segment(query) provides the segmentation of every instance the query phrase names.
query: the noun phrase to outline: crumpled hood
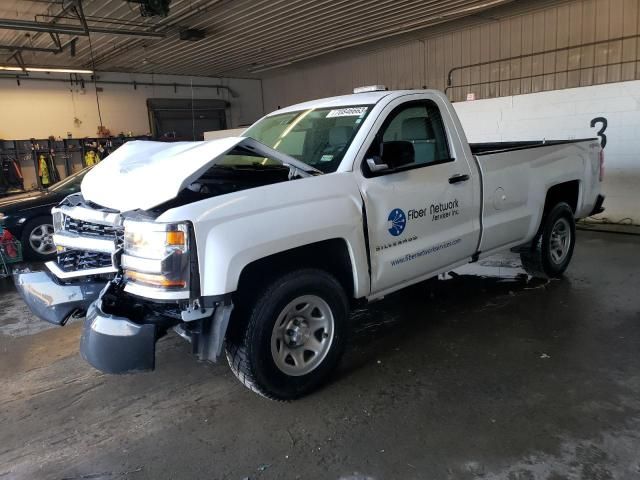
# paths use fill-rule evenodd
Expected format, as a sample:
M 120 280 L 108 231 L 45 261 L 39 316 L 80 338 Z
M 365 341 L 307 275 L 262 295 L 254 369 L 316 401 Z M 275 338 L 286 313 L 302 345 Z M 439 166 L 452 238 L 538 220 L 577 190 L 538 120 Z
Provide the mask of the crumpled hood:
M 93 168 L 84 178 L 81 185 L 81 191 L 84 198 L 99 205 L 123 212 L 139 209 L 146 210 L 172 199 L 182 190 L 204 173 L 217 158 L 221 157 L 245 140 L 241 136 L 202 142 L 181 142 L 171 143 L 148 141 L 131 141 L 126 143 Z
M 176 197 L 178 193 L 196 180 L 227 153 L 238 145 L 259 155 L 277 160 L 300 171 L 300 176 L 307 176 L 321 172 L 292 157 L 277 151 L 249 137 L 230 137 L 202 142 L 184 142 L 168 143 L 148 141 L 131 141 L 122 146 L 92 169 L 84 178 L 81 187 L 81 191 L 84 198 L 99 205 L 122 212 L 140 209 L 145 210 L 152 208 Z

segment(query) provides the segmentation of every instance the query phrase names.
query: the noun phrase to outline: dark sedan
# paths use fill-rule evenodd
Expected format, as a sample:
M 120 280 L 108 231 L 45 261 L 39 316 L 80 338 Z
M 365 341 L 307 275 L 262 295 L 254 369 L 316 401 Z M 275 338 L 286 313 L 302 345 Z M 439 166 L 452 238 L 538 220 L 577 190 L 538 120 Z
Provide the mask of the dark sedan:
M 46 260 L 53 257 L 56 250 L 52 240 L 53 228 L 51 209 L 67 196 L 80 191 L 81 182 L 85 175 L 92 167 L 88 167 L 74 174 L 45 190 L 30 192 L 0 199 L 0 224 L 22 243 L 24 255 L 27 259 L 38 260 Z

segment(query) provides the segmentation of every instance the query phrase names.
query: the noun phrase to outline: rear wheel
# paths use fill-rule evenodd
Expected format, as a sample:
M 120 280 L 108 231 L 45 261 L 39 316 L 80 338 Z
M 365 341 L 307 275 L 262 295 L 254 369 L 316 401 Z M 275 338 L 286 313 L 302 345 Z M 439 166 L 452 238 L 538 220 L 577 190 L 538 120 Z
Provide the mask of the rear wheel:
M 575 221 L 572 209 L 564 202 L 553 207 L 543 219 L 541 226 L 529 248 L 521 252 L 521 258 L 524 269 L 532 276 L 542 278 L 556 278 L 561 276 L 567 268 L 571 260 L 575 244 Z
M 236 377 L 248 388 L 268 398 L 279 400 L 291 400 L 309 393 L 325 382 L 338 363 L 344 349 L 347 331 L 348 302 L 343 288 L 333 276 L 321 270 L 303 269 L 281 276 L 273 281 L 252 301 L 238 308 L 239 316 L 232 320 L 237 323 L 227 337 L 226 348 L 228 362 Z
M 27 222 L 24 226 L 21 241 L 25 256 L 33 260 L 48 260 L 54 257 L 56 250 L 53 240 L 53 236 L 54 230 L 51 217 L 42 216 L 33 219 Z

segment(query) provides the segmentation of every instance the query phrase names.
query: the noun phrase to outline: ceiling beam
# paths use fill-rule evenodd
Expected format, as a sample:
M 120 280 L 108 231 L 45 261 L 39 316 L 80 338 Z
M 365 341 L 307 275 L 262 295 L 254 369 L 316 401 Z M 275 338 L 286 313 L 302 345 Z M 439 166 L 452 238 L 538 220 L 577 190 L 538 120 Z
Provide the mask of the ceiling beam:
M 82 26 L 86 34 L 89 35 L 90 32 L 88 24 L 84 14 L 84 12 L 81 1 L 76 1 L 74 5 L 73 4 L 73 9 L 80 20 Z
M 58 48 L 52 48 L 36 47 L 16 45 L 10 45 L 0 44 L 0 50 L 17 51 L 26 51 L 46 53 L 55 53 L 53 54 L 61 53 L 62 50 Z
M 38 32 L 63 34 L 74 35 L 87 36 L 87 33 L 82 25 L 56 24 L 10 19 L 0 19 L 0 29 L 18 30 L 22 30 Z M 94 33 L 98 33 L 129 36 L 139 36 L 153 38 L 166 38 L 164 33 L 141 30 L 136 30 L 90 26 L 90 31 Z

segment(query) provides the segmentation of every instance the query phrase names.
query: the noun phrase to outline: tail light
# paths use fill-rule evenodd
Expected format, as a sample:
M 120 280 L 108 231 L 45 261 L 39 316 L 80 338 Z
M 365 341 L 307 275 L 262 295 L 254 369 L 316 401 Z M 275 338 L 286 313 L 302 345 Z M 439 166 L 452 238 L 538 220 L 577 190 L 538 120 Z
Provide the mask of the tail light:
M 599 153 L 599 161 L 600 165 L 599 174 L 599 181 L 602 182 L 604 178 L 605 169 L 604 164 L 604 150 L 601 149 Z

